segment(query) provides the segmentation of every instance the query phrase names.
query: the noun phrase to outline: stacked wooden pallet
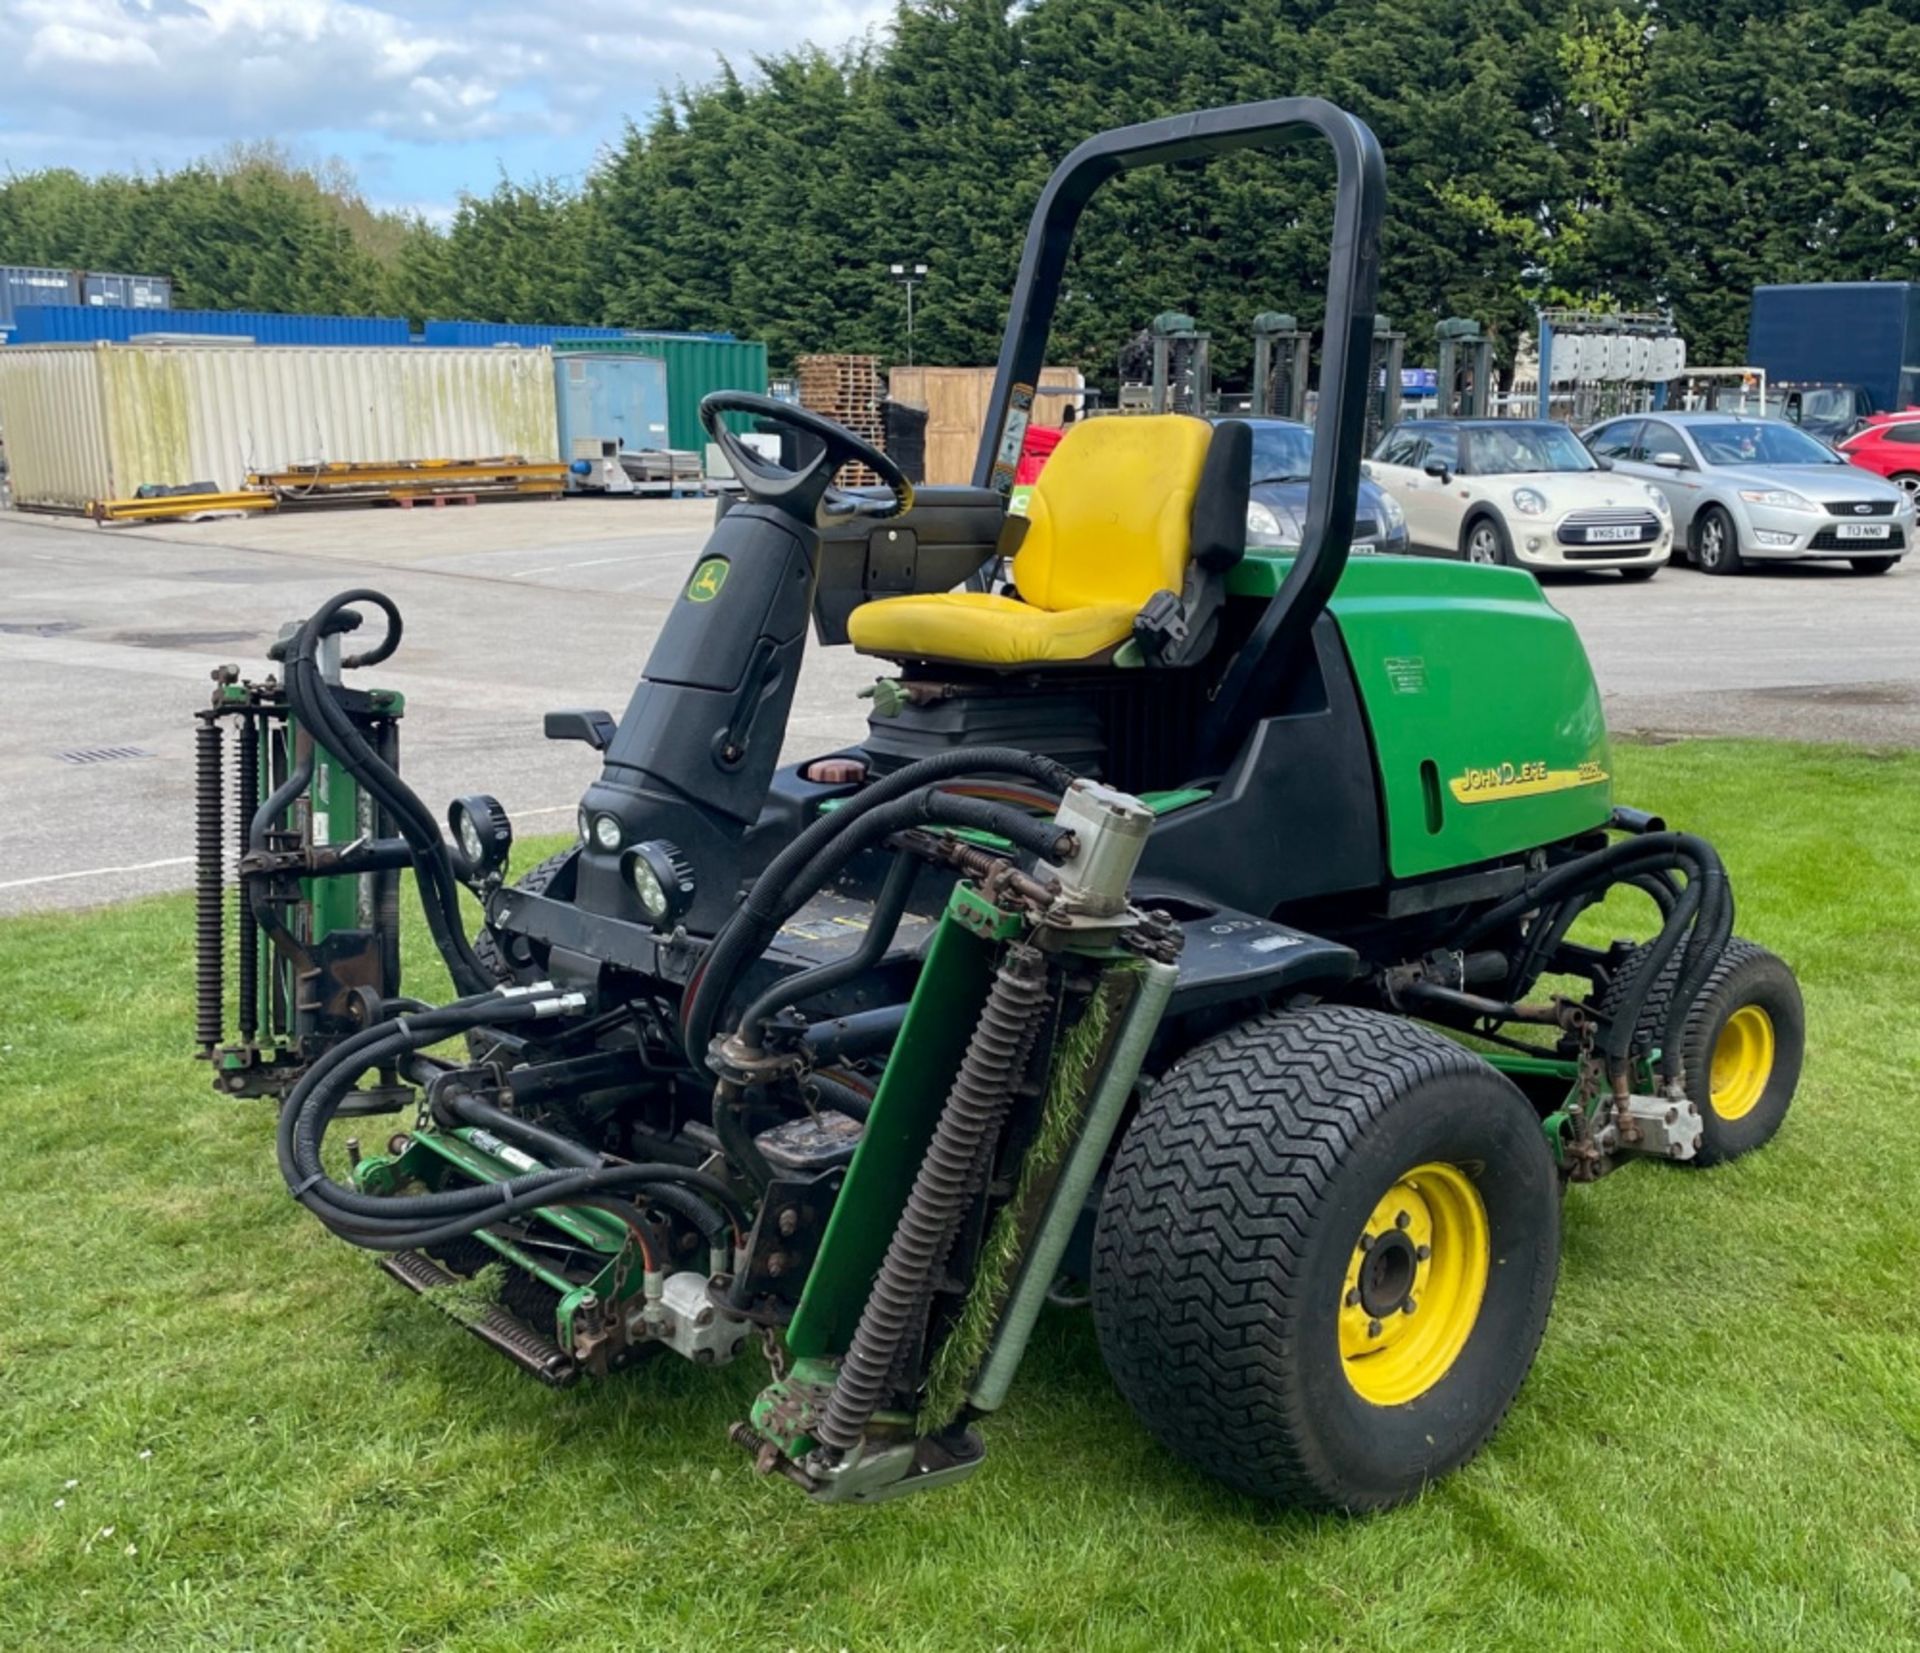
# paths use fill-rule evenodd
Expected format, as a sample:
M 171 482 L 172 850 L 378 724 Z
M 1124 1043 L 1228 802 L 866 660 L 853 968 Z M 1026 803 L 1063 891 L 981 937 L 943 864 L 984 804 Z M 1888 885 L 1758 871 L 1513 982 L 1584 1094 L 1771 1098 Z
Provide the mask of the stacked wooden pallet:
M 825 354 L 798 357 L 795 364 L 800 405 L 830 418 L 880 450 L 885 451 L 884 387 L 877 355 Z M 850 465 L 844 468 L 839 479 L 846 486 L 868 486 L 879 480 L 866 466 Z

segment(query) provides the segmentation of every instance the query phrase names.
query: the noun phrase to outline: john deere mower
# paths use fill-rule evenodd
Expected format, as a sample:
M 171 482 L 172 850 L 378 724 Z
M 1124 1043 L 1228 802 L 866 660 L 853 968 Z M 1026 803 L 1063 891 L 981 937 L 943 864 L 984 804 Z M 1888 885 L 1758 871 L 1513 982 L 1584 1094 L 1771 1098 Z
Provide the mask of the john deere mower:
M 399 775 L 400 696 L 350 684 L 400 645 L 401 615 L 378 591 L 347 590 L 286 631 L 264 681 L 223 670 L 199 725 L 199 1042 L 224 1092 L 277 1098 L 279 1170 L 300 1205 L 515 1363 L 555 1386 L 667 1354 L 709 1365 L 764 1352 L 770 1377 L 732 1433 L 757 1467 L 824 1501 L 871 1501 L 973 1474 L 1040 1314 L 1088 1305 L 1111 1377 L 1147 1429 L 1192 1466 L 1257 1495 L 1355 1510 L 1391 1505 L 1474 1454 L 1515 1399 L 1543 1333 L 1556 1281 L 1563 1191 L 1641 1158 L 1708 1167 L 1766 1142 L 1787 1112 L 1802 1058 L 1802 1004 L 1788 968 L 1732 931 L 1733 894 L 1712 845 L 1614 801 L 1601 703 L 1578 637 L 1526 572 L 1348 553 L 1359 476 L 1385 175 L 1369 130 L 1327 103 L 1287 99 L 1160 120 L 1091 138 L 1053 174 L 1031 219 L 973 485 L 914 489 L 889 456 L 813 412 L 745 393 L 708 396 L 702 417 L 743 484 L 690 571 L 625 712 L 555 710 L 544 732 L 599 754 L 571 848 L 509 881 L 510 823 L 490 797 L 456 799 L 447 831 Z M 1021 515 L 1006 503 L 1077 219 L 1114 174 L 1278 144 L 1306 134 L 1331 145 L 1337 176 L 1311 504 L 1297 556 L 1247 551 L 1248 430 L 1181 415 L 1089 418 L 1063 439 Z M 809 628 L 880 662 L 864 741 L 777 767 Z M 458 996 L 436 1006 L 404 993 L 398 919 L 407 873 Z M 776 465 L 735 434 L 742 416 L 803 435 L 811 459 Z M 1581 915 L 1625 891 L 1646 935 L 1597 946 Z M 848 463 L 870 467 L 878 487 L 836 488 Z M 485 914 L 467 934 L 463 889 Z

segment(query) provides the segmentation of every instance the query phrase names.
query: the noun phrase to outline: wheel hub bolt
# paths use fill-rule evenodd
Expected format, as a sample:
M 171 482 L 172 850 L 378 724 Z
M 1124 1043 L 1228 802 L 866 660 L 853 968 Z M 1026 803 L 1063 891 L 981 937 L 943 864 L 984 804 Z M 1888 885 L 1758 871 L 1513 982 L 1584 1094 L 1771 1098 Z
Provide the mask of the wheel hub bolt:
M 1431 1257 L 1431 1246 L 1424 1244 L 1416 1245 L 1415 1254 L 1417 1259 L 1424 1262 Z
M 1361 1294 L 1357 1287 L 1348 1291 L 1345 1298 L 1346 1306 L 1358 1306 L 1361 1301 Z
M 1402 1311 L 1405 1315 L 1412 1316 L 1416 1311 L 1417 1304 L 1410 1296 L 1404 1303 L 1402 1307 Z
M 1410 1227 L 1410 1215 L 1405 1209 L 1396 1213 L 1395 1222 L 1395 1227 L 1403 1231 Z
M 1377 1319 L 1373 1319 L 1368 1322 L 1367 1332 L 1368 1338 L 1376 1338 L 1382 1335 L 1383 1328 L 1382 1322 Z
M 1358 1243 L 1358 1248 L 1362 1253 L 1369 1252 L 1375 1244 L 1375 1237 L 1370 1233 L 1363 1233 Z

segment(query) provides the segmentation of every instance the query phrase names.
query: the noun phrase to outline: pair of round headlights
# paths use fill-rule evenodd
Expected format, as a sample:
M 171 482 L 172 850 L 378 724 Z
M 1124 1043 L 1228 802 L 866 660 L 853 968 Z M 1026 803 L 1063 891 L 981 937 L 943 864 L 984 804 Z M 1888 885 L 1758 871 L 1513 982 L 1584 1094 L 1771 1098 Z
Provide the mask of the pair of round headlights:
M 622 872 L 648 922 L 658 928 L 667 928 L 689 908 L 696 887 L 691 865 L 679 848 L 664 840 L 647 840 L 627 848 L 622 857 Z M 621 822 L 611 813 L 591 814 L 582 807 L 578 818 L 581 839 L 608 854 L 621 853 L 623 834 Z

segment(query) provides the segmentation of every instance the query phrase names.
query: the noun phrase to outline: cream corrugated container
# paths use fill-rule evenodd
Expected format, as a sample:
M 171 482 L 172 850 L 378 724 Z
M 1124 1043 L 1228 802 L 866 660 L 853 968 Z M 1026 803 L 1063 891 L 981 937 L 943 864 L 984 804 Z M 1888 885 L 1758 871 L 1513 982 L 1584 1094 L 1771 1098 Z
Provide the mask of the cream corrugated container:
M 223 492 L 242 488 L 248 474 L 319 462 L 491 459 L 511 455 L 534 462 L 559 458 L 551 351 L 540 349 L 437 349 L 417 347 L 293 347 L 174 342 L 0 348 L 0 439 L 5 440 L 15 504 L 77 510 L 96 500 L 130 497 L 141 485 L 210 482 Z

